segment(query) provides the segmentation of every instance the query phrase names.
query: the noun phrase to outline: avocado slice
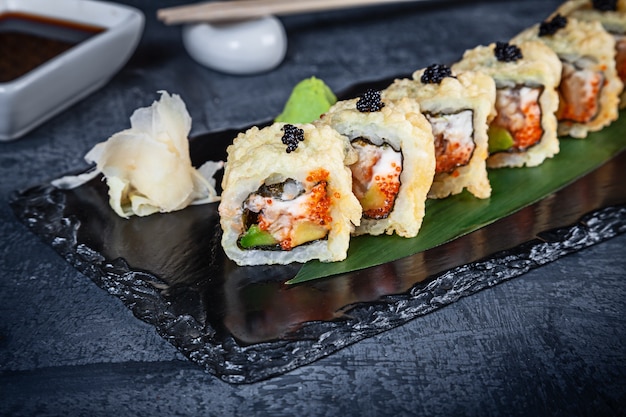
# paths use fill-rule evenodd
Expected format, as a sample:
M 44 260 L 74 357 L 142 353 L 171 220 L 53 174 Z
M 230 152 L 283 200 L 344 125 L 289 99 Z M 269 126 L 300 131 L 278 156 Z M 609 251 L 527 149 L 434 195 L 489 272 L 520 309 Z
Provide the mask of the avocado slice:
M 262 230 L 258 225 L 254 224 L 240 237 L 239 243 L 242 248 L 247 249 L 262 246 L 272 246 L 278 244 L 278 242 L 269 232 Z
M 500 126 L 491 125 L 488 130 L 488 150 L 490 154 L 507 150 L 514 146 L 515 142 L 513 137 L 511 133 L 506 129 Z

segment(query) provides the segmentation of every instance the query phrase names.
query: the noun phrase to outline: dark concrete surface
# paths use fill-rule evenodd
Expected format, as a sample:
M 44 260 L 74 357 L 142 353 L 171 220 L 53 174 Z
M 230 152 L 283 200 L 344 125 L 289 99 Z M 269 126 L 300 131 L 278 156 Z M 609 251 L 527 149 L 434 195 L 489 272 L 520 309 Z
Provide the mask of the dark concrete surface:
M 360 415 L 494 416 L 505 415 L 626 415 L 626 235 L 619 236 L 472 296 L 405 325 L 353 345 L 323 359 L 279 377 L 250 385 L 230 386 L 190 363 L 148 325 L 135 318 L 118 300 L 98 288 L 16 221 L 7 203 L 10 193 L 86 167 L 82 157 L 94 144 L 127 127 L 133 109 L 151 104 L 161 88 L 182 95 L 193 117 L 193 134 L 247 125 L 269 119 L 279 112 L 294 83 L 315 74 L 337 91 L 356 83 L 403 74 L 435 62 L 450 62 L 474 45 L 506 39 L 550 13 L 559 1 L 527 1 L 437 2 L 284 18 L 290 44 L 285 62 L 275 72 L 245 77 L 220 74 L 198 66 L 185 55 L 180 39 L 180 27 L 165 27 L 154 18 L 157 6 L 175 5 L 174 1 L 128 0 L 147 14 L 146 31 L 137 52 L 125 68 L 105 87 L 17 141 L 0 145 L 0 415 Z

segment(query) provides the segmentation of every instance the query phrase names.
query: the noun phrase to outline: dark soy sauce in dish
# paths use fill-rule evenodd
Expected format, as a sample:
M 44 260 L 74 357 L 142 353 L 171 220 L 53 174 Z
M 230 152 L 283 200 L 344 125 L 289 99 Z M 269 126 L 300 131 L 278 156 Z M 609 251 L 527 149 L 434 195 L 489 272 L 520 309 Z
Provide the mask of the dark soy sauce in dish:
M 22 76 L 78 44 L 105 30 L 105 28 L 24 13 L 11 12 L 0 14 L 0 83 L 10 82 Z

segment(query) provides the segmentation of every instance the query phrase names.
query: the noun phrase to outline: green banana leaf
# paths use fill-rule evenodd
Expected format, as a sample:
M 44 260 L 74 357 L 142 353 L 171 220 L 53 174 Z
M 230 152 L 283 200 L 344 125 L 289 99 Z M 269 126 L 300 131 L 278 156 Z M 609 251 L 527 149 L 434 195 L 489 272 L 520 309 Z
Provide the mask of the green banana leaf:
M 594 170 L 626 148 L 626 111 L 622 111 L 620 119 L 601 131 L 592 133 L 585 139 L 562 138 L 560 142 L 560 153 L 536 167 L 490 169 L 488 173 L 492 188 L 491 198 L 482 200 L 466 192 L 442 200 L 427 200 L 426 205 L 426 213 L 418 237 L 405 239 L 396 235 L 372 236 L 361 236 L 352 238 L 346 261 L 331 263 L 324 263 L 313 261 L 306 263 L 288 284 L 294 284 L 371 267 L 399 259 L 437 246 L 488 225 L 542 199 Z

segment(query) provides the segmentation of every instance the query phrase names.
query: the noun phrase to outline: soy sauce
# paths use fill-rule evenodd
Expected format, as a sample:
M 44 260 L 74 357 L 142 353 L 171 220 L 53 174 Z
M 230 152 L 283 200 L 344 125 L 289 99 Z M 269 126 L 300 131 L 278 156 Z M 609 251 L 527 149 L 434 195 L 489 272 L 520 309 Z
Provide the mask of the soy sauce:
M 0 83 L 13 81 L 80 43 L 105 30 L 105 28 L 66 21 L 23 13 L 5 13 L 0 15 Z

